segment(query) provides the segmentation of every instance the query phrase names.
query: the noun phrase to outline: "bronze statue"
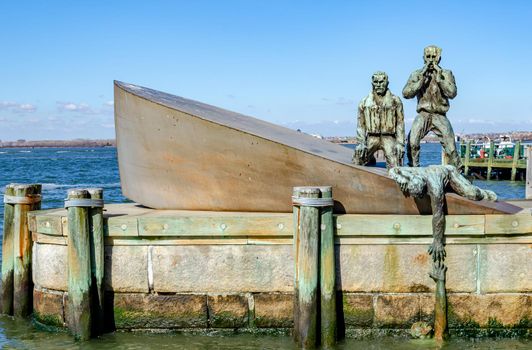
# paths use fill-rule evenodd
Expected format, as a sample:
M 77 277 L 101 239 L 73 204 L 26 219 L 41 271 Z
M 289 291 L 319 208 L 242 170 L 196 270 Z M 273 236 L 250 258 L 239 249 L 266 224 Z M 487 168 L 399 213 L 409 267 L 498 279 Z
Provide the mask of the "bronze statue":
M 358 142 L 353 157 L 353 163 L 359 165 L 365 165 L 369 163 L 374 153 L 378 150 L 383 150 L 385 155 L 387 168 L 401 166 L 404 152 L 404 141 L 405 137 L 403 107 L 401 100 L 396 96 L 392 94 L 388 88 L 388 77 L 386 73 L 382 72 L 375 72 L 372 77 L 372 92 L 361 101 L 358 107 L 358 122 L 356 138 Z
M 418 101 L 417 108 L 418 114 L 415 119 L 408 137 L 407 150 L 409 166 L 418 167 L 419 163 L 420 142 L 430 131 L 434 132 L 439 139 L 444 151 L 449 158 L 449 162 L 461 171 L 462 167 L 461 160 L 456 148 L 454 132 L 446 114 L 449 109 L 449 99 L 453 99 L 457 94 L 457 89 L 454 76 L 450 70 L 442 69 L 439 65 L 441 58 L 441 48 L 434 46 L 429 46 L 424 49 L 424 67 L 413 72 L 410 76 L 403 90 L 403 96 L 408 99 L 417 96 Z
M 396 167 L 389 170 L 390 176 L 397 182 L 404 193 L 413 197 L 420 198 L 426 194 L 430 197 L 433 219 L 432 218 L 433 241 L 429 249 L 429 253 L 431 254 L 434 261 L 443 261 L 445 257 L 444 242 L 445 220 L 444 206 L 445 204 L 445 192 L 453 191 L 459 195 L 475 201 L 484 200 L 494 201 L 498 198 L 493 191 L 485 190 L 473 185 L 451 165 L 434 165 L 426 167 Z
M 458 171 L 454 165 L 433 165 L 426 167 L 396 167 L 389 170 L 389 174 L 397 183 L 405 195 L 410 195 L 417 198 L 422 198 L 426 193 L 430 198 L 433 218 L 432 222 L 433 240 L 428 252 L 432 256 L 433 264 L 433 270 L 429 275 L 436 282 L 435 299 L 434 334 L 436 340 L 443 340 L 448 336 L 447 329 L 447 302 L 445 284 L 445 280 L 447 268 L 444 264 L 446 254 L 444 246 L 445 220 L 445 193 L 451 190 L 458 194 L 471 200 L 483 200 L 496 201 L 497 197 L 494 192 L 481 189 L 473 185 L 462 175 Z

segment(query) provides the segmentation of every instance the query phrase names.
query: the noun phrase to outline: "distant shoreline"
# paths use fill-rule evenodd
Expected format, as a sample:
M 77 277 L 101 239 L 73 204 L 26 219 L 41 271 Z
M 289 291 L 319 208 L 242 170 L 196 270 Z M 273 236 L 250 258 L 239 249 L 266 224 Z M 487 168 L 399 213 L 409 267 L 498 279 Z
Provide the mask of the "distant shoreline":
M 491 140 L 496 141 L 502 136 L 509 136 L 512 141 L 528 141 L 532 140 L 532 132 L 524 131 L 515 131 L 513 132 L 482 133 L 461 134 L 457 134 L 459 141 L 486 141 Z M 333 143 L 344 144 L 356 144 L 356 140 L 354 136 L 333 136 L 329 137 L 324 137 L 324 139 Z M 440 143 L 440 142 L 436 135 L 431 133 L 422 139 L 422 143 Z
M 0 141 L 0 148 L 46 148 L 48 147 L 57 148 L 110 147 L 116 147 L 116 139 L 76 139 L 74 140 L 28 140 L 6 141 Z M 527 141 L 532 140 L 532 132 L 522 131 L 514 131 L 515 132 L 479 133 L 465 134 L 459 135 L 462 140 L 477 140 L 488 139 L 495 140 L 502 135 L 509 135 L 513 141 Z M 355 136 L 330 136 L 323 139 L 331 142 L 341 144 L 356 144 Z M 429 134 L 422 140 L 427 143 L 440 143 L 435 135 Z
M 113 139 L 91 140 L 81 139 L 76 140 L 52 140 L 28 141 L 24 140 L 0 142 L 0 148 L 68 148 L 101 147 L 116 147 L 116 141 Z

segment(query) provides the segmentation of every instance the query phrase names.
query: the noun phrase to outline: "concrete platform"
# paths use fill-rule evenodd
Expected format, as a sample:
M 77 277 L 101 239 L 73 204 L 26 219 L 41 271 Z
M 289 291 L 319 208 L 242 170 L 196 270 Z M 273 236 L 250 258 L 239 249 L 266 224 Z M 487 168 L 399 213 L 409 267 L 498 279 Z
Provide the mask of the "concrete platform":
M 292 326 L 293 271 L 292 214 L 154 210 L 134 204 L 106 205 L 105 279 L 110 327 L 118 329 L 209 329 L 226 328 L 248 330 L 267 328 L 283 329 Z M 341 323 L 348 329 L 408 329 L 413 322 L 432 318 L 434 282 L 427 276 L 432 264 L 426 248 L 431 241 L 431 216 L 413 215 L 365 215 L 348 214 L 335 216 L 337 287 L 341 310 Z M 447 220 L 447 245 L 449 320 L 452 329 L 511 329 L 520 334 L 528 332 L 532 325 L 532 216 L 526 210 L 516 215 L 448 215 Z M 29 213 L 33 242 L 34 307 L 38 320 L 63 326 L 67 297 L 67 256 L 66 235 L 68 224 L 65 209 L 53 209 Z

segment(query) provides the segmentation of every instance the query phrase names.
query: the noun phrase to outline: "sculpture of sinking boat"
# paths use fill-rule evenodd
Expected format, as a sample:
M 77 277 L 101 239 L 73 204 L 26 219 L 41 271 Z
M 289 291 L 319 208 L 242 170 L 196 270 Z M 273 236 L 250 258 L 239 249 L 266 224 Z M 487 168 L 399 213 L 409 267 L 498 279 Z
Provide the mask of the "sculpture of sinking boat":
M 385 169 L 351 165 L 352 150 L 293 130 L 206 104 L 131 84 L 115 82 L 115 117 L 117 148 L 122 190 L 125 197 L 150 208 L 194 210 L 288 212 L 292 211 L 291 196 L 293 186 L 333 186 L 336 213 L 403 214 L 430 214 L 430 203 L 405 197 L 393 180 L 388 177 Z M 447 197 L 448 214 L 514 213 L 520 209 L 507 203 L 473 202 L 449 193 Z

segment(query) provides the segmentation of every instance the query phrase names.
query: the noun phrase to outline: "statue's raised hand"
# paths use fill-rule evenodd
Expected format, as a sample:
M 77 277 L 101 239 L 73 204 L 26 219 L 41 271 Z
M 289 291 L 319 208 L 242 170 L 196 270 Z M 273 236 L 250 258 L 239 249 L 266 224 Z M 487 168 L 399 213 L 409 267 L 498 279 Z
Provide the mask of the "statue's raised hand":
M 447 266 L 444 265 L 443 262 L 435 262 L 437 263 L 433 264 L 433 269 L 431 273 L 429 273 L 429 275 L 435 282 L 440 281 L 444 281 L 445 279 L 445 275 L 447 270 Z
M 429 254 L 431 255 L 434 262 L 443 262 L 445 258 L 446 254 L 444 246 L 442 243 L 434 239 L 431 245 L 428 250 Z
M 495 201 L 497 200 L 497 196 L 495 192 L 488 190 L 481 189 L 480 191 L 482 194 L 482 199 L 490 201 Z

